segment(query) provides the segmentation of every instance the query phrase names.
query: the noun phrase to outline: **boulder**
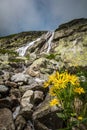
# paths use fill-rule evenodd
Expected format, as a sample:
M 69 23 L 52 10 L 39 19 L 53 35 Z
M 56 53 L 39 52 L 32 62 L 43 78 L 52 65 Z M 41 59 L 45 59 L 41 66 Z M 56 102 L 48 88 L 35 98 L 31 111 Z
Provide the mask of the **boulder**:
M 0 85 L 0 93 L 3 94 L 7 93 L 9 90 L 9 88 L 8 87 L 4 85 Z
M 18 82 L 25 82 L 25 84 L 28 80 L 29 76 L 26 74 L 20 73 L 18 73 L 16 74 L 11 77 L 11 81 Z
M 10 73 L 8 72 L 4 72 L 4 73 L 3 77 L 5 81 L 10 79 Z
M 6 80 L 5 85 L 12 88 L 17 88 L 17 83 L 9 81 L 7 81 Z
M 35 81 L 34 81 L 29 85 L 27 85 L 19 86 L 19 89 L 21 93 L 24 93 L 29 90 L 34 90 L 32 91 L 39 90 L 43 90 L 45 89 L 41 86 L 43 86 L 42 83 L 38 83 Z
M 34 91 L 34 103 L 37 104 L 39 104 L 42 100 L 43 102 L 44 95 L 42 91 Z
M 12 116 L 12 112 L 8 109 L 6 108 L 2 108 L 4 109 L 0 109 L 0 130 L 15 130 L 15 127 Z
M 40 66 L 44 65 L 45 59 L 46 58 L 38 58 L 40 59 L 36 59 L 33 63 L 32 65 L 27 68 L 26 73 L 33 77 L 39 77 L 40 75 L 40 71 L 39 73 L 40 67 Z
M 34 94 L 32 90 L 27 90 L 29 91 L 26 91 L 22 97 L 21 101 L 21 105 L 23 108 L 28 106 L 29 107 L 32 109 L 33 105 L 33 98 Z
M 16 118 L 15 122 L 16 130 L 24 130 L 24 129 L 26 125 L 26 120 L 20 115 Z
M 33 77 L 37 77 L 35 76 L 39 77 L 40 73 L 39 75 L 39 71 L 35 71 L 31 68 L 30 67 L 27 71 L 27 75 L 28 74 Z
M 9 98 L 4 98 L 0 99 L 0 108 L 7 108 L 11 109 L 12 107 L 11 99 Z
M 55 107 L 57 106 L 52 107 L 51 108 L 49 104 L 50 98 L 50 97 L 48 94 L 46 98 L 40 105 L 38 105 L 36 109 L 33 113 L 33 116 L 32 116 L 35 122 L 36 129 L 39 130 L 39 129 L 43 130 L 47 130 L 52 129 L 52 130 L 60 128 L 62 128 L 63 124 L 63 121 L 57 117 L 56 113 L 62 110 L 60 109 L 62 108 Z
M 29 104 L 21 109 L 20 114 L 27 120 L 28 120 L 32 119 L 33 107 L 33 105 L 29 103 Z

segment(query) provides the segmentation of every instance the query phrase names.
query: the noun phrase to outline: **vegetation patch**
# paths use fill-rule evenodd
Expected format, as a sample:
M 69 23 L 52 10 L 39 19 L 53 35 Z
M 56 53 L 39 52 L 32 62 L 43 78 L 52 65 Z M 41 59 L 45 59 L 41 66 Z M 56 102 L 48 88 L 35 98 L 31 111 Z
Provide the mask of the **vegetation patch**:
M 86 89 L 87 83 L 87 72 L 83 70 L 86 70 L 79 67 L 75 68 L 74 66 L 73 71 L 69 72 L 69 69 L 68 71 L 64 70 L 60 71 L 61 72 L 56 71 L 56 72 L 49 76 L 48 80 L 45 82 L 44 83 L 44 88 L 49 88 L 49 94 L 50 94 L 52 99 L 49 104 L 52 107 L 56 105 L 56 106 L 61 108 L 62 109 L 61 112 L 57 113 L 57 115 L 58 117 L 63 119 L 65 123 L 66 124 L 62 130 L 71 130 L 74 126 L 74 128 L 78 128 L 80 130 L 80 128 L 81 124 L 86 125 L 87 123 L 87 87 Z M 73 73 L 75 74 L 72 74 Z

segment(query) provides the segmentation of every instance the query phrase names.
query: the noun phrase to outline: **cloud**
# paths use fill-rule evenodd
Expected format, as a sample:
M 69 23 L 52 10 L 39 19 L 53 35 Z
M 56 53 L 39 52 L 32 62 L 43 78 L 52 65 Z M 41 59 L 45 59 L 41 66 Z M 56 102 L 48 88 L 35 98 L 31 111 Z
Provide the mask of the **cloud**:
M 18 1 L 12 0 L 1 0 L 0 3 L 0 30 L 1 34 L 12 33 L 17 32 L 21 30 L 22 31 L 32 29 L 34 29 L 34 25 L 37 26 L 39 26 L 39 21 L 41 21 L 40 18 L 38 11 L 35 9 L 35 5 L 34 4 L 36 3 L 32 0 L 16 0 Z
M 36 0 L 36 5 L 37 5 L 40 10 L 41 8 L 40 15 L 41 15 L 45 18 L 43 20 L 44 24 L 44 27 L 50 29 L 56 29 L 56 27 L 60 24 L 76 18 L 87 17 L 87 0 Z M 38 4 L 39 3 L 41 4 Z
M 50 0 L 51 4 L 51 13 L 53 17 L 52 19 L 54 19 L 54 22 L 55 26 L 58 20 L 58 24 L 60 24 L 76 18 L 87 17 L 87 0 L 53 0 L 55 1 L 51 0 Z
M 59 24 L 63 23 L 75 18 L 86 17 L 87 17 L 87 0 L 16 0 L 18 1 L 12 0 L 0 0 L 0 35 L 5 35 L 13 33 L 21 32 L 22 31 L 39 30 L 51 30 L 56 29 Z

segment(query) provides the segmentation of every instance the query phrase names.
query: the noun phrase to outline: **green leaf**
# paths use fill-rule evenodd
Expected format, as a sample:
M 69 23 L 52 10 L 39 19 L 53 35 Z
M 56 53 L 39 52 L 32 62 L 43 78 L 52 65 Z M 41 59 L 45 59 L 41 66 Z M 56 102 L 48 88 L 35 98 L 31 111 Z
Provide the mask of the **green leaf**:
M 65 114 L 61 113 L 57 113 L 57 115 L 59 118 L 66 119 L 66 118 Z
M 83 123 L 87 123 L 87 118 L 83 118 L 81 122 Z

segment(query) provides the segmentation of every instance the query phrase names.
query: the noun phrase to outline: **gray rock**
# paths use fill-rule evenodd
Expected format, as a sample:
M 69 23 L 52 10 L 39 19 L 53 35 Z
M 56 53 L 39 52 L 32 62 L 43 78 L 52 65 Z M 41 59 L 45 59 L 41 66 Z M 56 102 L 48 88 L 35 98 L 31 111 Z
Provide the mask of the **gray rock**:
M 24 82 L 19 82 L 17 83 L 19 87 L 20 86 L 24 84 Z
M 31 116 L 33 111 L 34 103 L 33 104 L 34 100 L 33 102 L 34 92 L 31 90 L 27 90 L 29 91 L 26 91 L 22 97 L 21 102 L 22 109 L 21 110 L 20 114 L 27 119 L 29 119 Z
M 36 128 L 37 130 L 41 129 L 42 130 L 47 130 L 51 129 L 54 130 L 60 128 L 62 128 L 63 122 L 62 120 L 57 117 L 56 113 L 62 110 L 60 109 L 62 108 L 54 107 L 51 108 L 49 104 L 50 98 L 49 94 L 44 101 L 38 106 L 37 107 L 35 111 L 33 112 L 33 116 L 32 116 L 35 122 Z
M 26 97 L 31 98 L 32 98 L 33 94 L 33 91 L 31 90 L 27 90 L 29 91 L 26 91 L 22 97 L 23 98 L 28 98 Z
M 12 106 L 10 98 L 3 98 L 1 99 L 0 100 L 0 108 L 10 108 L 10 110 Z
M 15 121 L 16 130 L 23 130 L 26 125 L 26 121 L 21 115 L 17 117 Z
M 42 123 L 38 121 L 35 121 L 35 126 L 36 130 L 53 130 L 51 129 L 50 129 L 47 127 Z
M 30 61 L 34 61 L 36 58 L 36 54 L 35 53 L 31 53 L 30 56 Z
M 12 81 L 17 82 L 27 82 L 29 77 L 27 74 L 19 73 L 16 74 L 11 77 L 11 79 Z
M 33 130 L 28 124 L 27 127 L 23 130 Z
M 22 85 L 24 86 L 19 86 L 19 89 L 21 93 L 27 92 L 26 91 L 31 89 L 30 86 L 31 85 Z
M 27 68 L 26 73 L 33 77 L 39 77 L 40 73 L 39 70 L 41 65 L 43 65 L 45 61 L 45 58 L 40 58 L 36 60 L 35 60 L 32 65 Z
M 57 106 L 50 107 L 49 103 L 51 99 L 52 98 L 48 95 L 47 95 L 44 101 L 38 106 L 37 107 L 33 114 L 33 119 L 38 119 L 43 117 L 51 113 L 55 113 L 62 110 L 60 109 L 62 108 L 55 107 Z
M 17 88 L 17 83 L 9 81 L 7 81 L 6 80 L 5 85 L 10 87 L 13 88 Z
M 45 89 L 41 86 L 43 86 L 42 83 L 33 82 L 29 85 L 27 85 L 19 86 L 19 89 L 22 94 L 23 93 L 29 90 L 34 90 L 32 91 L 39 90 L 43 90 Z
M 33 101 L 33 96 L 34 94 L 32 90 L 27 90 L 29 91 L 26 91 L 22 97 L 21 102 L 22 107 L 30 106 L 31 103 L 32 105 Z
M 13 121 L 12 117 L 12 113 L 9 109 L 5 108 L 1 109 L 0 110 L 0 130 L 15 130 L 14 122 Z
M 4 83 L 4 78 L 3 80 L 2 76 L 0 76 L 0 85 L 3 85 Z
M 34 81 L 35 77 L 33 77 L 29 76 L 28 83 L 28 85 L 32 84 L 35 80 Z
M 50 106 L 49 105 L 50 97 L 48 95 L 45 100 L 46 101 L 44 101 L 38 106 L 37 107 L 33 114 L 33 119 L 35 119 L 35 120 L 40 118 L 48 114 L 51 110 Z
M 23 107 L 29 106 L 29 108 L 32 104 L 30 102 L 30 98 L 23 98 L 21 101 L 22 108 Z
M 37 104 L 41 102 L 42 100 L 43 102 L 43 99 L 44 95 L 42 91 L 35 91 L 34 94 L 34 103 Z
M 27 120 L 31 119 L 32 117 L 33 109 L 33 105 L 32 104 L 28 104 L 28 106 L 23 107 L 20 112 L 21 115 Z
M 23 130 L 35 130 L 33 129 L 32 129 L 30 125 L 27 125 L 25 129 Z
M 0 75 L 3 75 L 4 73 L 4 72 L 0 70 Z
M 34 122 L 31 122 L 29 119 L 27 122 L 27 125 L 25 129 L 23 130 L 35 130 L 34 126 Z
M 20 89 L 14 88 L 10 90 L 10 97 L 12 97 L 12 99 L 19 98 L 21 98 L 21 94 L 19 90 Z
M 9 89 L 8 87 L 4 85 L 0 85 L 0 93 L 3 94 L 1 93 L 6 93 L 10 90 Z
M 31 89 L 29 90 L 42 90 L 43 88 L 42 87 L 42 83 L 32 82 L 34 83 L 30 84 L 29 88 Z
M 35 71 L 31 68 L 29 68 L 26 73 L 33 77 L 39 77 L 40 73 L 39 75 L 39 71 Z
M 35 77 L 35 81 L 38 83 L 42 83 L 46 81 L 44 79 L 36 78 Z
M 10 79 L 10 73 L 8 72 L 4 72 L 4 73 L 3 77 L 5 81 Z

